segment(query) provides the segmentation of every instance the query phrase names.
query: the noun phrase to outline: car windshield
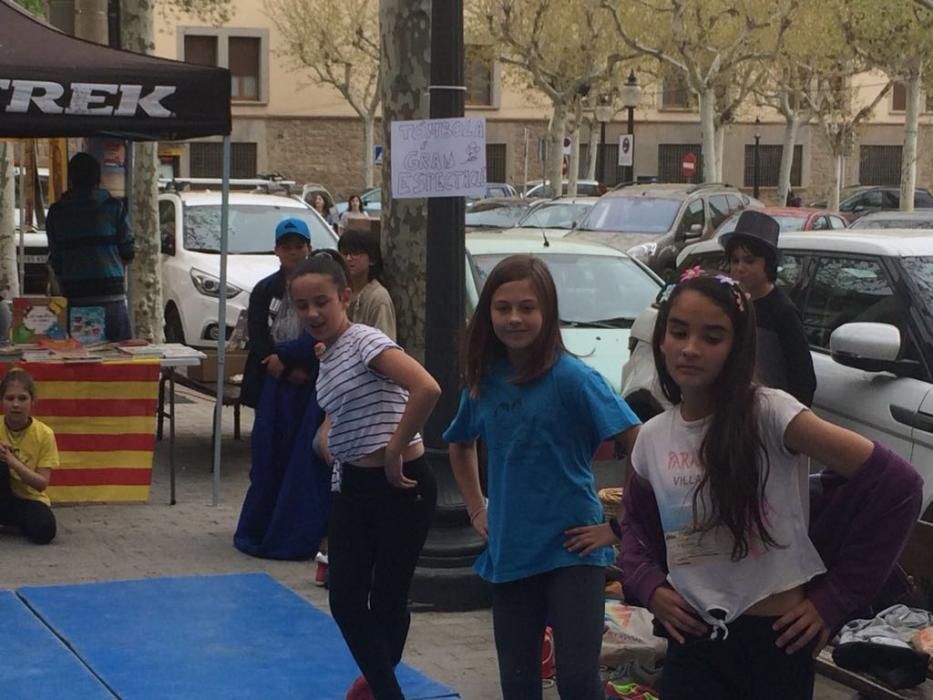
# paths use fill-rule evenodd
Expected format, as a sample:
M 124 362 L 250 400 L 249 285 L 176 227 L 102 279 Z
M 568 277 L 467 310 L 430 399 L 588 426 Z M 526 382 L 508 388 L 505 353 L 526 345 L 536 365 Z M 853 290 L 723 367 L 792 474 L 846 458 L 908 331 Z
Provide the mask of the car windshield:
M 929 229 L 933 228 L 933 216 L 926 218 L 901 218 L 897 217 L 887 218 L 880 216 L 871 215 L 859 219 L 854 226 L 854 228 L 863 229 Z
M 309 210 L 281 206 L 230 204 L 229 209 L 228 249 L 230 254 L 274 254 L 274 230 L 279 221 L 288 218 L 298 218 L 307 222 L 311 235 L 311 245 L 313 249 L 336 248 L 334 232 L 319 217 Z M 220 253 L 221 205 L 187 205 L 184 210 L 184 246 L 186 250 L 208 253 Z
M 670 230 L 681 205 L 681 200 L 667 199 L 652 197 L 626 197 L 604 197 L 594 205 L 579 226 L 581 230 L 627 233 L 639 233 L 654 234 L 666 232 Z
M 542 205 L 529 212 L 518 222 L 518 226 L 524 228 L 550 228 L 569 229 L 585 215 L 591 205 L 582 203 L 553 203 Z
M 807 216 L 768 215 L 778 222 L 780 232 L 799 231 L 803 230 L 807 220 Z M 725 221 L 716 232 L 717 236 L 734 231 L 738 220 L 739 216 L 735 215 Z
M 933 256 L 910 256 L 901 258 L 903 264 L 909 276 L 920 292 L 922 304 L 917 305 L 921 308 L 928 309 L 933 309 Z
M 637 316 L 654 301 L 659 289 L 659 283 L 630 258 L 618 256 L 578 254 L 545 254 L 535 255 L 547 264 L 556 285 L 560 315 L 563 323 L 570 326 L 630 327 Z M 478 254 L 471 256 L 477 290 L 481 289 L 486 279 L 496 264 L 505 258 L 507 254 Z
M 527 205 L 497 205 L 489 206 L 479 203 L 465 214 L 465 225 L 469 227 L 496 228 L 510 228 L 516 225 L 521 217 L 528 211 Z

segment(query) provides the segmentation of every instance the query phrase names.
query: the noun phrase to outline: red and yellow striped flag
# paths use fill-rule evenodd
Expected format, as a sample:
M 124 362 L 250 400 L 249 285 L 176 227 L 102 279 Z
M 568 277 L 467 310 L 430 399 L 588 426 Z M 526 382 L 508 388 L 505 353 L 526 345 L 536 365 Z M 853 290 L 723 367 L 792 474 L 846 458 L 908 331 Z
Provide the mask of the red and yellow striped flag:
M 157 358 L 97 363 L 17 363 L 36 380 L 37 401 L 33 412 L 35 417 L 49 425 L 55 433 L 60 456 L 60 467 L 52 471 L 48 493 L 52 502 L 135 502 L 148 500 L 150 490 L 160 367 Z M 2 364 L 0 371 L 5 372 L 8 366 Z

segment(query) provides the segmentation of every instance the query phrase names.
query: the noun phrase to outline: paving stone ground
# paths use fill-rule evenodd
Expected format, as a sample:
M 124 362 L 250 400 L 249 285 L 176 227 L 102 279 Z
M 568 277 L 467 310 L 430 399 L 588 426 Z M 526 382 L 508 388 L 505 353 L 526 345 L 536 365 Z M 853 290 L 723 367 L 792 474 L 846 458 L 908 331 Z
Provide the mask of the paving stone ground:
M 156 446 L 151 497 L 149 503 L 57 506 L 58 539 L 47 547 L 35 547 L 9 532 L 0 531 L 0 588 L 166 576 L 265 571 L 319 608 L 328 612 L 325 590 L 313 586 L 313 564 L 306 562 L 280 562 L 251 558 L 232 547 L 232 535 L 248 483 L 251 410 L 243 409 L 243 441 L 233 441 L 233 411 L 225 408 L 222 469 L 219 505 L 212 505 L 211 452 L 212 402 L 180 389 L 187 402 L 179 404 L 176 442 L 177 504 L 169 507 L 169 452 L 167 439 Z M 489 611 L 460 613 L 415 612 L 404 661 L 459 691 L 465 700 L 493 700 L 499 697 L 496 658 Z M 819 700 L 848 700 L 853 694 L 829 680 L 818 679 L 815 697 Z M 545 699 L 556 700 L 556 692 L 548 689 Z

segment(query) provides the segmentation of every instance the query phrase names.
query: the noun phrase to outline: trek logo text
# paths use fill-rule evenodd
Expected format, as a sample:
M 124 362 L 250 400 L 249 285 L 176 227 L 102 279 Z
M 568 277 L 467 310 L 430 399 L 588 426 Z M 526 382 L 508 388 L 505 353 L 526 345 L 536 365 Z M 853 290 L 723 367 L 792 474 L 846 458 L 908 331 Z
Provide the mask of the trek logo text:
M 62 84 L 50 81 L 16 80 L 0 78 L 0 112 L 25 114 L 37 110 L 45 114 L 56 114 L 98 116 L 132 117 L 145 115 L 154 118 L 172 118 L 175 114 L 164 107 L 161 102 L 176 92 L 176 86 L 155 85 L 144 95 L 144 86 L 129 84 L 78 83 Z

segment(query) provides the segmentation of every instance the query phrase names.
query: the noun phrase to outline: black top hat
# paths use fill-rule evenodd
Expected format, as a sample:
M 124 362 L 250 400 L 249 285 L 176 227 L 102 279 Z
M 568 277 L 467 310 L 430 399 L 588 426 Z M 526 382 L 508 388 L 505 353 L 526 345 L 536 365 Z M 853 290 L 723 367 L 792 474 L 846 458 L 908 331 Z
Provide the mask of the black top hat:
M 742 238 L 751 239 L 763 244 L 776 253 L 780 230 L 778 222 L 772 217 L 755 210 L 749 209 L 742 212 L 738 219 L 734 231 L 724 234 L 720 238 L 720 242 L 723 248 L 729 248 L 730 241 Z

